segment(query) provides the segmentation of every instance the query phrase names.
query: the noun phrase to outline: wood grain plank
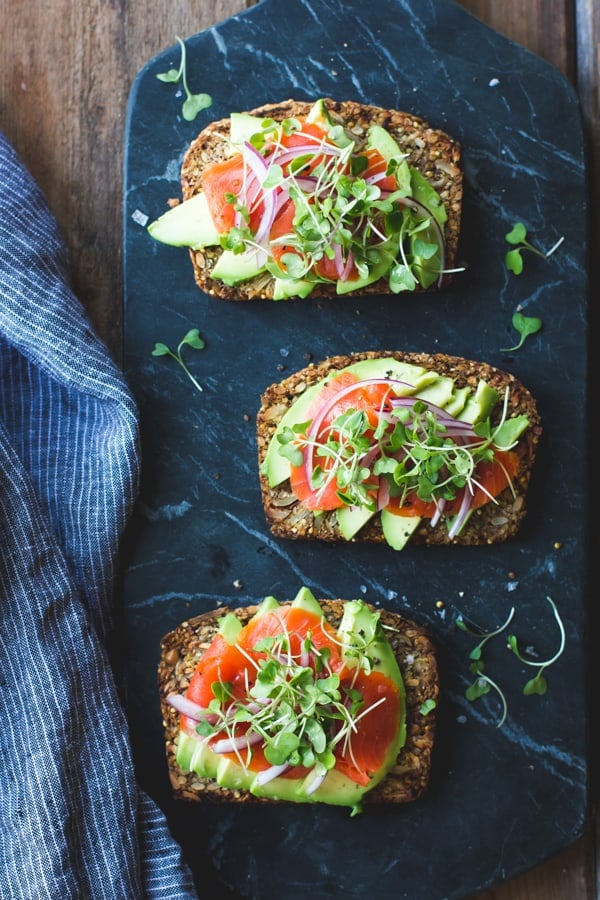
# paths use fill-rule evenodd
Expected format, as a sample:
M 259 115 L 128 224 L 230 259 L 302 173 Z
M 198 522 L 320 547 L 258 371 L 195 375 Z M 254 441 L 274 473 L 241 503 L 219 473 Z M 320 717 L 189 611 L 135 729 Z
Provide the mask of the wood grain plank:
M 569 0 L 504 0 L 460 0 L 460 5 L 471 12 L 488 25 L 557 67 L 561 71 L 573 82 L 575 81 L 575 27 L 573 2 Z
M 116 358 L 121 358 L 122 256 L 121 252 L 123 136 L 128 93 L 139 68 L 157 53 L 174 43 L 177 35 L 186 37 L 253 5 L 242 0 L 161 0 L 151 7 L 132 0 L 120 2 L 55 0 L 51 5 L 45 0 L 4 0 L 0 5 L 0 30 L 3 48 L 0 69 L 0 126 L 47 197 L 71 256 L 74 289 L 89 313 L 94 325 Z

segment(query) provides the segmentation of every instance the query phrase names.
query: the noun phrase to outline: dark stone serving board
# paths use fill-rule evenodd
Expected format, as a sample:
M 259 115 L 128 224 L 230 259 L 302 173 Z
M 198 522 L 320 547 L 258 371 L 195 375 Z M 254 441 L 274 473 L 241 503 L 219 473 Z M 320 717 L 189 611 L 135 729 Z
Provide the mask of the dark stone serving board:
M 187 41 L 189 87 L 212 95 L 213 104 L 192 123 L 182 120 L 182 89 L 158 80 L 156 74 L 180 64 L 176 43 L 140 71 L 129 98 L 125 174 L 125 368 L 140 407 L 144 463 L 141 496 L 128 538 L 124 577 L 124 672 L 134 749 L 141 785 L 162 805 L 196 875 L 201 897 L 299 898 L 313 897 L 456 898 L 493 886 L 565 848 L 582 834 L 586 797 L 585 658 L 586 523 L 584 494 L 586 371 L 586 208 L 582 134 L 576 94 L 558 71 L 492 31 L 449 0 L 380 0 L 376 3 L 267 0 Z M 274 805 L 188 806 L 170 800 L 155 675 L 161 636 L 185 619 L 222 603 L 249 604 L 270 593 L 289 600 L 303 583 L 321 597 L 365 597 L 429 625 L 438 646 L 443 690 L 431 783 L 425 797 L 411 805 L 369 809 L 353 819 L 343 810 L 318 806 Z M 187 251 L 158 245 L 146 233 L 138 214 L 154 219 L 176 195 L 181 154 L 208 121 L 270 101 L 324 97 L 357 100 L 411 111 L 450 132 L 464 147 L 465 193 L 460 258 L 468 267 L 443 294 L 238 304 L 209 298 L 196 288 Z M 262 389 L 313 360 L 364 349 L 439 351 L 480 359 L 513 372 L 536 395 L 545 427 L 530 493 L 530 511 L 518 538 L 504 545 L 476 548 L 407 548 L 401 553 L 378 547 L 273 540 L 263 520 L 257 478 L 254 421 Z M 565 652 L 547 672 L 547 695 L 523 697 L 522 686 L 535 672 L 518 661 L 499 636 L 483 651 L 487 674 L 501 685 L 509 703 L 504 727 L 496 693 L 470 704 L 463 695 L 471 680 L 468 655 L 476 642 L 454 624 L 458 613 L 491 631 L 516 607 L 510 630 L 545 660 L 558 648 L 559 632 L 546 597 L 554 599 L 567 632 Z M 504 269 L 505 234 L 518 219 L 544 250 L 564 234 L 564 244 L 547 261 L 529 254 L 518 278 Z M 200 395 L 175 362 L 150 355 L 156 340 L 174 346 L 192 326 L 205 335 L 205 351 L 187 350 L 186 360 L 205 390 Z M 543 320 L 543 329 L 514 354 L 501 351 L 517 342 L 510 320 L 517 307 Z

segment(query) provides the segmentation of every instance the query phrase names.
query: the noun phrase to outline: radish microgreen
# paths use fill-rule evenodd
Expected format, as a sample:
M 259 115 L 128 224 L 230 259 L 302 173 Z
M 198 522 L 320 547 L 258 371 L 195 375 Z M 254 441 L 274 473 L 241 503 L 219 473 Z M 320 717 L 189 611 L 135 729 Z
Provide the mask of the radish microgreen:
M 471 702 L 489 693 L 491 689 L 495 690 L 500 699 L 502 707 L 502 714 L 496 726 L 501 727 L 504 723 L 507 713 L 507 704 L 505 696 L 499 685 L 484 672 L 484 663 L 482 657 L 483 649 L 487 642 L 505 630 L 513 618 L 515 611 L 513 607 L 504 623 L 497 628 L 489 632 L 483 632 L 479 629 L 474 629 L 466 623 L 461 614 L 457 617 L 456 624 L 459 629 L 471 635 L 479 637 L 479 642 L 471 651 L 469 655 L 470 663 L 469 670 L 476 678 L 465 692 L 465 698 Z
M 198 329 L 195 328 L 188 331 L 178 345 L 176 351 L 171 350 L 167 345 L 161 342 L 156 342 L 152 354 L 153 356 L 160 357 L 168 356 L 175 360 L 181 367 L 197 390 L 202 393 L 202 387 L 190 371 L 182 356 L 182 351 L 184 346 L 188 346 L 194 349 L 204 349 L 205 343 L 200 334 Z
M 542 320 L 536 317 L 526 316 L 518 309 L 513 315 L 512 320 L 512 324 L 515 329 L 520 335 L 520 340 L 515 346 L 508 348 L 502 348 L 499 352 L 512 352 L 520 349 L 523 345 L 527 337 L 540 331 L 542 327 Z
M 333 485 L 341 502 L 348 506 L 358 506 L 375 511 L 381 482 L 385 482 L 388 493 L 403 506 L 413 494 L 423 502 L 436 504 L 455 500 L 461 491 L 466 490 L 473 496 L 480 486 L 477 469 L 479 464 L 493 461 L 497 451 L 511 450 L 529 423 L 526 415 L 507 419 L 508 395 L 505 396 L 500 422 L 493 427 L 488 419 L 473 426 L 461 425 L 450 418 L 441 420 L 425 401 L 415 398 L 404 398 L 401 405 L 395 405 L 391 385 L 380 405 L 369 414 L 364 410 L 349 408 L 313 434 L 310 421 L 283 429 L 279 435 L 279 453 L 295 467 L 305 466 L 311 490 L 319 493 Z M 374 426 L 372 416 L 377 420 Z
M 504 623 L 492 631 L 487 633 L 468 625 L 460 613 L 456 619 L 456 624 L 459 629 L 471 635 L 479 638 L 479 642 L 471 651 L 469 655 L 470 662 L 469 671 L 476 677 L 465 691 L 465 698 L 471 702 L 489 693 L 493 688 L 499 696 L 502 706 L 502 714 L 496 726 L 501 727 L 505 722 L 508 710 L 506 697 L 500 686 L 485 673 L 482 655 L 483 649 L 488 641 L 505 631 L 512 620 L 515 611 L 513 607 Z M 560 640 L 558 649 L 552 657 L 543 661 L 532 660 L 521 653 L 516 635 L 510 634 L 507 639 L 507 646 L 522 664 L 535 667 L 539 670 L 535 676 L 527 681 L 523 689 L 523 694 L 527 696 L 546 694 L 547 684 L 543 672 L 560 657 L 564 650 L 566 639 L 564 627 L 556 606 L 551 598 L 547 597 L 559 628 Z
M 179 37 L 175 37 L 181 49 L 181 59 L 179 69 L 170 69 L 167 71 L 156 75 L 157 79 L 163 82 L 170 83 L 178 83 L 180 79 L 185 93 L 185 99 L 182 105 L 182 116 L 187 121 L 193 121 L 200 111 L 209 107 L 213 104 L 211 96 L 205 93 L 199 93 L 193 94 L 190 90 L 187 81 L 186 49 L 185 44 Z
M 214 699 L 208 706 L 209 715 L 196 725 L 198 736 L 209 739 L 218 738 L 220 752 L 235 752 L 241 765 L 247 768 L 252 745 L 261 742 L 266 759 L 272 767 L 303 767 L 312 769 L 316 777 L 321 777 L 336 766 L 336 749 L 352 758 L 352 737 L 360 720 L 385 700 L 385 696 L 367 706 L 361 693 L 353 687 L 359 671 L 370 672 L 372 663 L 368 655 L 370 643 L 361 636 L 349 635 L 342 645 L 346 659 L 356 659 L 355 676 L 347 685 L 329 665 L 330 650 L 316 645 L 310 632 L 303 638 L 299 653 L 293 654 L 291 637 L 282 621 L 282 632 L 261 638 L 251 650 L 235 645 L 248 662 L 244 690 L 234 693 L 231 683 L 219 681 L 212 683 Z M 381 633 L 377 624 L 372 640 L 381 640 Z M 249 754 L 246 760 L 242 755 L 244 749 Z
M 524 664 L 538 668 L 537 674 L 524 685 L 523 693 L 528 696 L 535 694 L 542 695 L 546 693 L 547 685 L 543 672 L 558 659 L 564 650 L 566 639 L 565 630 L 556 606 L 553 600 L 549 596 L 545 598 L 550 604 L 559 629 L 560 637 L 559 647 L 555 654 L 547 660 L 541 662 L 532 660 L 523 656 L 520 652 L 516 636 L 512 634 L 508 636 L 508 643 L 510 648 L 520 661 Z
M 565 237 L 561 237 L 546 253 L 530 242 L 527 238 L 527 230 L 525 226 L 522 222 L 516 222 L 510 231 L 505 236 L 505 240 L 514 248 L 506 252 L 505 259 L 505 264 L 507 269 L 517 275 L 521 273 L 523 269 L 522 251 L 528 251 L 545 259 L 549 258 L 562 243 Z
M 443 275 L 444 247 L 443 225 L 448 217 L 441 199 L 429 182 L 402 160 L 389 160 L 386 174 L 393 173 L 397 180 L 397 191 L 384 191 L 367 177 L 369 161 L 353 141 L 332 129 L 321 139 L 310 133 L 302 133 L 302 123 L 295 120 L 281 126 L 267 119 L 260 131 L 246 142 L 263 156 L 267 168 L 260 179 L 261 190 L 253 201 L 255 208 L 264 196 L 286 197 L 294 203 L 294 216 L 290 231 L 263 242 L 263 248 L 271 252 L 266 263 L 267 272 L 284 282 L 300 280 L 323 281 L 372 278 L 373 272 L 390 277 L 390 287 L 394 293 L 431 285 Z M 256 247 L 252 235 L 242 230 L 231 241 L 228 236 L 221 236 L 221 246 L 242 253 L 241 237 L 248 250 Z M 299 151 L 291 160 L 283 137 L 293 131 L 311 147 L 308 152 Z M 236 210 L 248 191 L 244 185 L 237 197 L 227 198 Z M 280 156 L 285 157 L 285 164 L 277 163 Z M 247 146 L 241 150 L 246 159 Z

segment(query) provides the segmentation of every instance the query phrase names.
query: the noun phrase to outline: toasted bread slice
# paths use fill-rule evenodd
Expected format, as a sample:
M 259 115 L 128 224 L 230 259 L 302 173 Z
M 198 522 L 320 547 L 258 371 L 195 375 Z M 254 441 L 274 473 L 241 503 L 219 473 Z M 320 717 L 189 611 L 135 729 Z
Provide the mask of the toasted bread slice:
M 408 353 L 396 351 L 370 351 L 344 356 L 337 356 L 309 366 L 270 386 L 263 393 L 257 419 L 258 456 L 261 492 L 265 515 L 273 534 L 281 538 L 345 541 L 339 525 L 336 510 L 314 513 L 295 497 L 288 479 L 271 487 L 265 468 L 265 460 L 270 444 L 279 422 L 292 405 L 306 390 L 332 373 L 360 361 L 390 358 L 421 367 L 453 380 L 457 389 L 469 388 L 474 393 L 481 380 L 497 391 L 500 398 L 492 415 L 492 424 L 496 423 L 502 412 L 502 399 L 508 388 L 508 413 L 510 417 L 522 414 L 528 416 L 529 424 L 514 450 L 519 456 L 519 467 L 511 482 L 494 500 L 476 509 L 456 537 L 450 537 L 448 523 L 443 520 L 432 526 L 431 519 L 422 518 L 408 540 L 413 544 L 440 544 L 485 545 L 504 541 L 515 536 L 527 511 L 527 492 L 542 427 L 536 403 L 530 392 L 512 375 L 488 364 L 445 354 Z M 385 541 L 380 514 L 374 514 L 351 540 L 381 543 Z
M 378 785 L 365 795 L 365 802 L 402 803 L 415 800 L 423 794 L 429 783 L 436 722 L 436 707 L 439 697 L 439 682 L 435 646 L 426 628 L 391 611 L 380 610 L 380 621 L 385 627 L 403 678 L 406 695 L 406 718 L 407 738 L 394 767 Z M 181 769 L 176 762 L 176 742 L 180 727 L 180 714 L 165 700 L 170 693 L 183 694 L 201 658 L 217 631 L 219 618 L 231 611 L 245 624 L 257 612 L 257 605 L 234 609 L 222 608 L 208 612 L 183 623 L 163 638 L 158 669 L 158 680 L 165 737 L 167 766 L 174 796 L 183 800 L 245 803 L 250 802 L 276 802 L 270 799 L 258 798 L 249 792 L 224 788 L 211 780 Z M 344 603 L 341 599 L 319 601 L 327 620 L 337 628 L 341 619 Z M 428 704 L 429 712 L 420 710 L 425 701 L 434 701 Z
M 455 267 L 460 230 L 462 195 L 461 149 L 459 143 L 443 131 L 432 127 L 423 119 L 410 113 L 349 101 L 335 101 L 326 97 L 324 102 L 333 121 L 344 126 L 357 142 L 357 149 L 362 149 L 370 125 L 380 125 L 395 139 L 406 156 L 407 164 L 419 171 L 433 186 L 443 201 L 448 217 L 443 229 L 445 244 L 445 269 L 451 270 Z M 234 151 L 227 139 L 230 131 L 230 118 L 224 118 L 208 125 L 191 144 L 184 157 L 181 173 L 183 199 L 188 200 L 201 191 L 202 176 L 207 167 L 232 155 Z M 190 251 L 196 283 L 203 291 L 217 297 L 228 300 L 273 299 L 274 278 L 265 272 L 234 286 L 228 285 L 210 276 L 223 251 L 219 247 L 211 246 Z M 278 120 L 306 116 L 312 107 L 311 103 L 290 99 L 283 102 L 267 104 L 249 111 L 253 116 Z M 361 288 L 360 293 L 386 294 L 390 292 L 387 279 L 383 278 Z M 337 295 L 335 282 L 316 284 L 310 296 L 325 297 Z M 453 275 L 447 274 L 427 290 L 435 290 L 449 282 Z M 425 290 L 417 284 L 416 291 Z

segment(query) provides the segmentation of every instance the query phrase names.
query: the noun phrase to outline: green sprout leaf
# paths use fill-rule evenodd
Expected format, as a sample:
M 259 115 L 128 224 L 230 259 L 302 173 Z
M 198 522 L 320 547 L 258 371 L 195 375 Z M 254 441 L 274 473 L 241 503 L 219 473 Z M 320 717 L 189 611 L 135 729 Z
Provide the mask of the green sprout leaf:
M 189 88 L 187 78 L 186 48 L 184 43 L 178 36 L 176 39 L 180 46 L 181 50 L 181 60 L 179 69 L 170 69 L 166 72 L 156 74 L 157 79 L 166 83 L 178 83 L 180 79 L 185 93 L 185 99 L 182 105 L 182 116 L 187 121 L 192 121 L 197 117 L 198 113 L 212 105 L 212 98 L 209 94 L 203 93 L 192 93 Z
M 520 335 L 520 339 L 517 344 L 510 348 L 502 348 L 500 352 L 512 352 L 520 349 L 523 345 L 527 337 L 540 331 L 542 327 L 542 320 L 536 317 L 528 316 L 517 310 L 512 317 L 512 324 L 515 329 Z
M 563 241 L 564 237 L 560 238 L 549 251 L 545 252 L 528 240 L 526 226 L 521 222 L 517 222 L 505 236 L 505 241 L 514 248 L 508 251 L 505 256 L 505 265 L 507 269 L 517 275 L 521 274 L 523 267 L 522 251 L 528 251 L 536 255 L 545 259 L 549 258 L 560 245 Z
M 168 83 L 177 83 L 181 75 L 181 69 L 171 69 L 166 72 L 157 74 L 157 79 L 163 82 Z
M 521 273 L 523 269 L 523 262 L 520 249 L 514 249 L 507 252 L 505 258 L 505 264 L 507 269 L 517 275 Z
M 505 240 L 512 245 L 519 245 L 525 241 L 527 234 L 526 227 L 520 222 L 516 222 L 510 232 L 505 235 Z
M 534 678 L 530 679 L 525 685 L 523 692 L 525 695 L 530 696 L 534 694 L 541 695 L 545 694 L 547 690 L 547 683 L 545 678 L 542 673 L 559 658 L 564 650 L 566 639 L 564 627 L 556 605 L 550 597 L 546 597 L 552 608 L 553 614 L 558 626 L 560 639 L 558 649 L 552 657 L 544 661 L 535 661 L 525 657 L 520 652 L 517 639 L 515 635 L 509 635 L 508 640 L 508 646 L 519 660 L 523 663 L 529 666 L 535 667 L 539 670 Z
M 489 693 L 493 688 L 499 696 L 502 704 L 502 715 L 497 727 L 504 723 L 508 710 L 506 698 L 500 686 L 484 672 L 484 664 L 482 658 L 482 649 L 487 641 L 505 630 L 512 618 L 514 611 L 513 607 L 505 623 L 493 631 L 482 635 L 480 629 L 474 629 L 467 625 L 462 615 L 457 615 L 456 624 L 459 629 L 467 633 L 481 638 L 480 642 L 469 655 L 470 663 L 469 670 L 475 677 L 474 681 L 469 685 L 465 692 L 466 699 L 472 702 Z M 560 639 L 558 649 L 552 657 L 543 661 L 535 661 L 523 656 L 520 650 L 516 636 L 511 633 L 507 638 L 507 645 L 521 663 L 538 668 L 537 674 L 526 682 L 523 689 L 523 694 L 527 696 L 538 695 L 543 696 L 546 692 L 548 687 L 546 679 L 543 674 L 545 670 L 557 660 L 563 652 L 566 640 L 564 627 L 556 606 L 550 597 L 546 597 L 550 604 L 559 629 Z
M 211 686 L 213 697 L 206 710 L 206 715 L 195 730 L 203 737 L 218 736 L 227 743 L 231 742 L 231 750 L 236 753 L 239 765 L 245 769 L 248 765 L 250 748 L 258 735 L 262 742 L 265 757 L 271 766 L 303 766 L 312 770 L 312 777 L 323 778 L 336 764 L 336 749 L 352 758 L 352 742 L 359 720 L 384 702 L 385 697 L 368 704 L 362 692 L 351 684 L 342 683 L 339 674 L 330 668 L 328 648 L 319 649 L 309 630 L 303 640 L 301 655 L 292 652 L 293 642 L 283 620 L 283 631 L 259 639 L 251 649 L 234 644 L 257 676 L 253 684 L 247 681 L 245 694 L 233 693 L 231 682 L 215 681 Z M 368 671 L 370 646 L 383 638 L 378 623 L 370 636 L 350 634 L 343 641 L 344 655 L 350 652 L 357 663 L 357 672 Z M 436 703 L 427 700 L 423 705 L 429 712 Z M 243 747 L 244 733 L 252 740 Z M 247 727 L 239 730 L 240 723 Z
M 188 346 L 194 349 L 204 349 L 205 343 L 197 328 L 193 328 L 186 333 L 178 345 L 176 351 L 171 350 L 168 345 L 162 342 L 156 342 L 152 351 L 152 356 L 161 357 L 168 356 L 175 360 L 181 367 L 197 390 L 202 393 L 202 387 L 190 371 L 182 355 L 183 346 Z
M 426 716 L 436 708 L 436 701 L 431 698 L 429 698 L 420 705 L 419 709 L 420 715 Z

